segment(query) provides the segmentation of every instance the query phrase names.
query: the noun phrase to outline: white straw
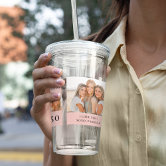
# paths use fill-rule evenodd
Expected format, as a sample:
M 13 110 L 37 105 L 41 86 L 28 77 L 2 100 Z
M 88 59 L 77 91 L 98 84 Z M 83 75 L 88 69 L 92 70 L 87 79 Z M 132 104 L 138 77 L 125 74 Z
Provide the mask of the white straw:
M 72 16 L 73 28 L 74 38 L 75 40 L 79 40 L 78 26 L 77 13 L 76 4 L 76 0 L 71 0 L 72 10 Z

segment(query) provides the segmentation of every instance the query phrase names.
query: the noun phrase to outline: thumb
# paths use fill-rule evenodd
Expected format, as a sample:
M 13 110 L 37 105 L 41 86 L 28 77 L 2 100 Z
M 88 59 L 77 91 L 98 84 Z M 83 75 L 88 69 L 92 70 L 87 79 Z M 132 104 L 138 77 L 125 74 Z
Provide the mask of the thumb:
M 111 67 L 109 66 L 107 66 L 106 77 L 108 76 L 111 70 Z

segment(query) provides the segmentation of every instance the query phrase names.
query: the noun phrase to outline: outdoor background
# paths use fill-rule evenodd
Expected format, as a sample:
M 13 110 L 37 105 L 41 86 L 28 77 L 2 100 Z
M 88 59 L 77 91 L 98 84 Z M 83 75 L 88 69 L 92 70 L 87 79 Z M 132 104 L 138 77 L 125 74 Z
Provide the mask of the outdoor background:
M 38 59 L 39 55 L 44 52 L 47 45 L 54 42 L 73 39 L 72 19 L 71 12 L 71 4 L 70 0 L 0 0 L 0 165 L 5 166 L 37 166 L 42 165 L 42 155 L 43 137 L 42 133 L 37 125 L 30 116 L 30 110 L 32 103 L 33 95 L 32 72 L 34 62 Z M 106 22 L 110 20 L 110 16 L 107 13 L 112 0 L 77 0 L 77 6 L 79 29 L 79 34 L 81 38 L 98 31 Z

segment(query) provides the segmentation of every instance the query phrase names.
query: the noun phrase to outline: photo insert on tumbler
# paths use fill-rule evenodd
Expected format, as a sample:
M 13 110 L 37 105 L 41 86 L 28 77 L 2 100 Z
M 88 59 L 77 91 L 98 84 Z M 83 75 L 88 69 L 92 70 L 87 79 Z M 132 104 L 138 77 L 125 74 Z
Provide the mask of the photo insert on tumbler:
M 77 112 L 88 113 L 98 115 L 102 115 L 103 111 L 104 95 L 104 91 L 105 83 L 101 81 L 94 79 L 82 77 L 68 77 L 67 80 L 67 111 L 70 112 Z

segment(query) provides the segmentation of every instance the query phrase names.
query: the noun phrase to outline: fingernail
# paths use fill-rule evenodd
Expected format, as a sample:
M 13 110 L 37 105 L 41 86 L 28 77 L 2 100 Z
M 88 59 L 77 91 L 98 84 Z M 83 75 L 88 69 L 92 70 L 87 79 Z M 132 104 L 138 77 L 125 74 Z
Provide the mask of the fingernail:
M 52 95 L 57 99 L 58 98 L 60 98 L 61 94 L 60 93 L 56 93 Z
M 62 70 L 58 68 L 57 68 L 55 70 L 54 68 L 54 72 L 57 74 L 60 74 Z
M 63 79 L 60 79 L 60 78 L 56 80 L 56 83 L 60 85 L 63 83 Z
M 42 54 L 43 58 L 47 58 L 49 54 L 50 53 L 46 53 Z

